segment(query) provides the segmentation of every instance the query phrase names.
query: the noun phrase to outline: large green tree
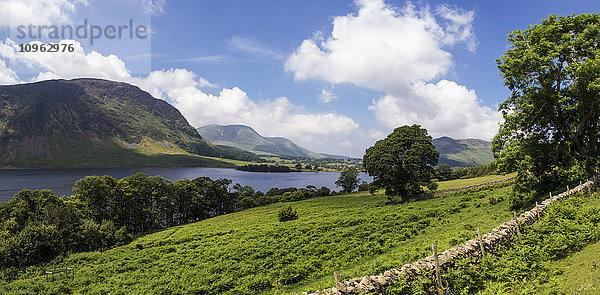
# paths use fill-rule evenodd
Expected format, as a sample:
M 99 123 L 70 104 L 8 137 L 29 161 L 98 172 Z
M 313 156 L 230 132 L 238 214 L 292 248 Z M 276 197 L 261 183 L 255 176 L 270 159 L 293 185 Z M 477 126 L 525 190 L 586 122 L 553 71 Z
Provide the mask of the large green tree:
M 434 167 L 438 161 L 439 154 L 436 150 L 426 129 L 422 128 L 418 125 L 398 127 L 384 139 L 376 142 L 375 145 L 367 149 L 363 158 L 363 166 L 370 176 L 374 177 L 374 185 L 385 189 L 385 193 L 390 199 L 396 195 L 404 199 L 415 196 L 423 192 L 423 186 L 432 190 L 438 187 L 431 179 L 434 175 Z
M 359 176 L 359 171 L 354 167 L 347 167 L 340 173 L 340 177 L 335 182 L 336 186 L 338 186 L 342 187 L 344 192 L 349 193 L 353 191 L 358 187 L 359 183 L 358 174 Z
M 498 107 L 504 117 L 504 122 L 493 141 L 493 150 L 497 160 L 499 171 L 504 172 L 518 170 L 522 192 L 536 187 L 541 190 L 571 182 L 592 172 L 598 161 L 599 152 L 600 86 L 600 14 L 582 14 L 581 15 L 559 16 L 551 15 L 540 24 L 534 25 L 525 30 L 516 30 L 510 33 L 508 40 L 511 46 L 504 55 L 497 60 L 498 67 L 506 85 L 511 92 L 510 97 Z

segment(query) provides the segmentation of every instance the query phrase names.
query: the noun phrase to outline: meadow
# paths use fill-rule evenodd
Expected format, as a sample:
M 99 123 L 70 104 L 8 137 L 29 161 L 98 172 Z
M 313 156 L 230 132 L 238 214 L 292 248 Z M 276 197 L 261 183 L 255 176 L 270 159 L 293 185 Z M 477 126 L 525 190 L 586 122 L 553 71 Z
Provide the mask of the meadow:
M 481 177 L 461 179 L 458 179 L 450 181 L 442 181 L 438 182 L 438 186 L 437 190 L 440 191 L 440 190 L 453 189 L 460 188 L 483 183 L 506 179 L 516 176 L 516 173 L 509 173 L 511 174 L 501 175 L 496 174 L 492 175 L 489 175 Z
M 532 225 L 522 227 L 523 233 L 520 238 L 503 246 L 493 255 L 489 255 L 480 263 L 473 265 L 470 257 L 457 262 L 457 267 L 442 274 L 444 290 L 450 294 L 598 294 L 599 286 L 598 276 L 599 272 L 597 252 L 600 247 L 598 243 L 600 239 L 600 194 L 596 193 L 592 198 L 576 196 L 550 206 L 540 221 Z M 392 287 L 386 290 L 386 294 L 427 294 L 434 290 L 435 283 L 432 277 L 423 276 L 411 282 L 399 281 Z
M 339 270 L 343 279 L 366 274 L 374 274 L 430 255 L 431 242 L 438 242 L 440 252 L 475 237 L 477 226 L 485 232 L 511 217 L 505 197 L 512 187 L 506 184 L 452 194 L 429 200 L 408 202 L 396 205 L 386 205 L 386 197 L 381 194 L 371 195 L 366 192 L 317 198 L 297 202 L 272 204 L 204 220 L 199 222 L 170 228 L 138 237 L 130 244 L 104 251 L 80 253 L 58 258 L 50 263 L 29 267 L 26 272 L 2 277 L 0 281 L 0 293 L 89 294 L 246 294 L 263 292 L 268 295 L 277 292 L 294 294 L 333 286 L 333 272 Z M 72 267 L 76 269 L 75 278 L 46 282 L 42 270 Z M 298 211 L 299 219 L 286 222 L 278 222 L 277 210 L 290 204 Z M 272 289 L 274 284 L 281 284 L 282 291 Z M 495 206 L 490 201 L 490 196 L 499 201 Z

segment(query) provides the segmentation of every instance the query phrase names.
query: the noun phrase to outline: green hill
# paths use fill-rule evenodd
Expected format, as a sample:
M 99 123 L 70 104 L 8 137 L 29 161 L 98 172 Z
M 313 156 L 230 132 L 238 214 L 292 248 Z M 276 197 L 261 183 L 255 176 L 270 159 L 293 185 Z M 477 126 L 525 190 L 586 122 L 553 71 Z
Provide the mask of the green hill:
M 95 79 L 77 79 L 73 80 L 53 80 L 20 85 L 0 86 L 0 167 L 44 168 L 49 167 L 100 167 L 123 166 L 232 166 L 231 164 L 205 158 L 197 155 L 255 160 L 256 156 L 243 152 L 218 148 L 200 137 L 179 111 L 165 101 L 156 98 L 134 86 L 124 83 Z
M 208 125 L 197 129 L 199 134 L 208 141 L 216 145 L 233 147 L 260 155 L 281 156 L 306 157 L 311 158 L 322 158 L 325 156 L 313 152 L 303 148 L 288 139 L 280 137 L 263 137 L 250 127 L 243 125 L 229 125 L 225 126 L 219 125 Z
M 453 167 L 462 167 L 484 165 L 489 164 L 495 160 L 491 151 L 491 143 L 480 139 L 453 139 L 449 137 L 441 137 L 432 140 L 432 143 L 436 146 L 436 150 L 440 153 L 438 165 L 447 164 Z
M 281 203 L 258 207 L 189 224 L 138 237 L 131 244 L 101 252 L 80 253 L 46 264 L 27 268 L 27 272 L 17 274 L 13 281 L 0 275 L 0 294 L 10 294 L 14 292 L 52 294 L 76 293 L 81 294 L 243 294 L 271 288 L 277 280 L 282 284 L 287 294 L 296 294 L 333 286 L 333 271 L 340 271 L 343 279 L 377 273 L 430 255 L 431 243 L 436 240 L 440 251 L 455 246 L 475 237 L 477 226 L 485 233 L 512 217 L 506 200 L 501 199 L 511 191 L 511 186 L 499 186 L 458 193 L 428 200 L 392 205 L 383 205 L 387 198 L 380 194 L 373 196 L 367 193 L 325 197 L 290 203 Z M 72 267 L 76 269 L 75 278 L 46 282 L 42 270 Z M 277 216 L 279 209 L 291 204 L 297 211 L 300 219 L 279 223 Z M 490 205 L 489 197 L 499 200 L 498 204 Z M 264 294 L 273 294 L 274 290 L 267 290 Z

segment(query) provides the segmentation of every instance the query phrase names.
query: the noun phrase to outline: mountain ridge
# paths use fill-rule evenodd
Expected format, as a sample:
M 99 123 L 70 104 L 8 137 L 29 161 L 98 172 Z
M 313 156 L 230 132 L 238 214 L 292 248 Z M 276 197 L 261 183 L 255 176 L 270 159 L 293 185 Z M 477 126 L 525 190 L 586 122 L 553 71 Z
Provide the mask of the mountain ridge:
M 24 84 L 0 86 L 0 167 L 31 168 L 148 166 L 211 165 L 218 161 L 198 158 L 192 159 L 194 155 L 221 157 L 236 157 L 252 159 L 254 155 L 233 151 L 225 151 L 204 140 L 187 121 L 178 110 L 165 101 L 154 97 L 137 87 L 126 83 L 97 79 L 82 78 L 70 80 L 49 80 Z
M 439 165 L 447 164 L 453 167 L 462 167 L 486 165 L 494 161 L 493 155 L 491 151 L 491 142 L 480 139 L 471 138 L 463 139 L 454 139 L 447 136 L 443 136 L 438 138 L 433 139 L 432 143 L 436 146 L 436 150 L 440 153 L 438 164 Z
M 265 137 L 256 132 L 252 127 L 244 125 L 220 125 L 213 124 L 196 128 L 199 134 L 213 144 L 221 146 L 229 146 L 237 148 L 260 155 L 271 156 L 298 157 L 319 158 L 323 158 L 324 156 L 301 147 L 289 139 L 281 137 Z

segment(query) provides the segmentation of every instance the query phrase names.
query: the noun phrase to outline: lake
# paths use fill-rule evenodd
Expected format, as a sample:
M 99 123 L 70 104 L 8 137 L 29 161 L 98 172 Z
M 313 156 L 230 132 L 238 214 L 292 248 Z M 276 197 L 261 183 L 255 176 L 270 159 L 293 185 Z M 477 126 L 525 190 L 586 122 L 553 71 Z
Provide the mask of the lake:
M 324 186 L 337 191 L 341 189 L 334 184 L 340 173 L 336 172 L 292 172 L 288 173 L 268 172 L 245 172 L 232 169 L 214 168 L 74 168 L 70 169 L 28 169 L 0 170 L 0 202 L 6 202 L 22 189 L 50 189 L 57 195 L 72 195 L 72 187 L 77 180 L 90 175 L 110 175 L 118 179 L 141 172 L 149 176 L 159 176 L 174 181 L 186 178 L 191 179 L 205 176 L 214 179 L 222 178 L 233 179 L 233 184 L 250 185 L 256 190 L 265 193 L 272 187 L 285 188 L 290 187 L 303 188 L 310 184 L 319 188 Z M 365 174 L 360 174 L 359 179 L 371 182 L 373 178 Z

